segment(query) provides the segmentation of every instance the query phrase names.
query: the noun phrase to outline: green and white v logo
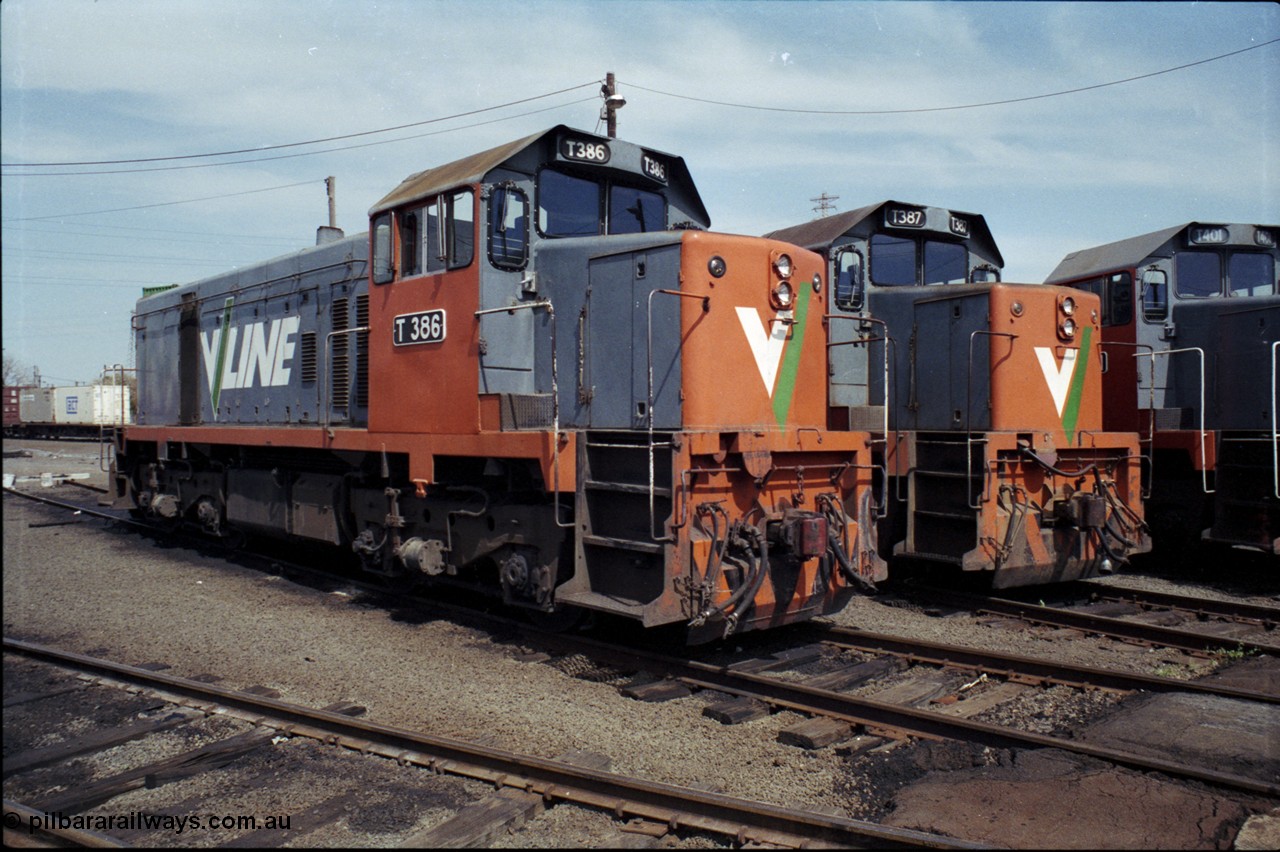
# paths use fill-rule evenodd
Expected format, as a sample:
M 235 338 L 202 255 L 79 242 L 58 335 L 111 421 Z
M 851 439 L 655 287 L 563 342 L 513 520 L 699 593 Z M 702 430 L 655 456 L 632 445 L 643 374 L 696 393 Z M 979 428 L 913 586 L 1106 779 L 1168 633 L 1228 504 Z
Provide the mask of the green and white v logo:
M 775 417 L 780 426 L 785 424 L 794 392 L 806 326 L 808 299 L 802 295 L 797 301 L 792 321 L 788 323 L 782 319 L 774 319 L 771 328 L 766 328 L 757 308 L 737 306 L 736 312 L 767 393 L 772 400 Z M 791 341 L 788 346 L 788 324 L 792 327 Z
M 1056 362 L 1053 347 L 1035 347 L 1035 352 L 1069 442 L 1074 443 L 1075 433 L 1087 370 L 1087 363 L 1092 329 L 1086 326 L 1082 331 L 1080 349 L 1065 349 L 1061 365 Z

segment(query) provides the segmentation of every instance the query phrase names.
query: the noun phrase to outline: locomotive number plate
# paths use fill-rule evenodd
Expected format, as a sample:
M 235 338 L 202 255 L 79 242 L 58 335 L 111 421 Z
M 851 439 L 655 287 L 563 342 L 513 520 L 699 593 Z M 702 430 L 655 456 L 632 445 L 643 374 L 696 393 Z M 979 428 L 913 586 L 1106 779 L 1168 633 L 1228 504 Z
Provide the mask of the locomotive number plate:
M 442 342 L 446 335 L 446 315 L 444 310 L 438 309 L 429 311 L 395 316 L 393 324 L 393 342 L 395 346 L 401 346 Z
M 561 157 L 568 160 L 602 165 L 609 162 L 611 155 L 610 147 L 604 142 L 593 139 L 586 139 L 566 136 L 559 139 Z
M 885 225 L 889 227 L 908 228 L 924 228 L 926 224 L 926 215 L 924 209 L 899 206 L 885 208 Z

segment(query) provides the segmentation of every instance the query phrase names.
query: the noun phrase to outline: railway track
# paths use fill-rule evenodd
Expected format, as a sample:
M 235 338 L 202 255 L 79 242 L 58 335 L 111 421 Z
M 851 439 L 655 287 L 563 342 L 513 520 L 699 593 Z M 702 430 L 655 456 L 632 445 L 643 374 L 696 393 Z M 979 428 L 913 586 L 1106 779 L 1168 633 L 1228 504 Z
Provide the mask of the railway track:
M 956 645 L 930 642 L 839 627 L 830 627 L 824 640 L 835 647 L 866 652 L 894 655 L 908 663 L 949 667 L 1000 678 L 1006 682 L 1034 685 L 1060 685 L 1086 689 L 1106 689 L 1129 692 L 1184 692 L 1210 695 L 1280 705 L 1280 695 L 1261 689 L 1248 689 L 1215 683 L 1183 680 L 1095 667 L 1078 666 L 1039 658 L 1008 654 Z
M 978 848 L 962 840 L 773 805 L 606 772 L 599 762 L 580 758 L 552 760 L 384 725 L 354 717 L 363 709 L 342 703 L 316 710 L 252 691 L 239 691 L 142 667 L 131 666 L 7 638 L 4 652 L 52 665 L 103 684 L 142 691 L 177 708 L 160 719 L 165 723 L 183 724 L 197 718 L 218 715 L 238 719 L 250 728 L 188 754 L 177 755 L 48 799 L 36 805 L 6 802 L 6 840 L 10 827 L 33 826 L 36 819 L 56 823 L 52 816 L 80 813 L 142 786 L 149 788 L 231 762 L 248 751 L 293 738 L 304 738 L 366 755 L 382 755 L 390 766 L 417 766 L 430 772 L 472 779 L 527 800 L 544 803 L 567 802 L 612 814 L 617 820 L 638 820 L 662 831 L 698 831 L 733 838 L 738 844 L 755 843 L 792 848 L 815 843 L 869 847 Z M 6 760 L 6 776 L 80 755 L 92 748 L 83 737 L 79 745 L 72 742 L 19 756 L 21 767 Z M 78 828 L 70 842 L 111 844 L 121 839 L 108 832 L 86 834 Z M 414 845 L 439 845 L 449 835 L 437 826 L 433 835 L 413 837 Z M 94 745 L 121 742 L 136 731 L 93 740 Z M 271 839 L 258 832 L 254 841 Z
M 646 689 L 631 688 L 632 694 L 650 700 L 680 696 L 662 681 L 682 684 L 687 689 L 710 690 L 774 709 L 784 709 L 850 726 L 847 731 L 828 726 L 819 737 L 846 736 L 859 730 L 881 738 L 900 740 L 912 738 L 958 740 L 996 748 L 1028 749 L 1055 748 L 1137 770 L 1150 771 L 1275 798 L 1280 796 L 1280 784 L 1062 737 L 1031 732 L 928 709 L 837 691 L 842 675 L 819 676 L 811 681 L 785 680 L 768 673 L 770 662 L 745 661 L 733 666 L 716 665 L 660 654 L 630 646 L 619 646 L 596 639 L 555 634 L 542 635 L 541 642 L 566 654 L 582 654 L 625 671 L 641 669 L 663 679 Z M 784 651 L 774 663 L 776 669 L 784 668 L 798 656 Z M 905 655 L 914 642 L 905 637 L 894 637 Z M 1275 696 L 1250 694 L 1246 700 L 1260 700 L 1275 704 Z M 957 654 L 981 655 L 976 649 L 954 649 Z M 1123 678 L 1120 673 L 1106 672 L 1107 678 Z
M 1055 748 L 1105 760 L 1117 765 L 1175 776 L 1272 797 L 1280 795 L 1280 785 L 1200 767 L 976 721 L 964 715 L 983 702 L 971 704 L 952 693 L 956 714 L 847 694 L 841 691 L 859 681 L 846 673 L 830 672 L 830 676 L 809 682 L 782 679 L 776 675 L 805 653 L 802 648 L 771 662 L 746 660 L 731 665 L 716 665 L 653 653 L 633 645 L 615 645 L 590 638 L 536 632 L 524 624 L 484 615 L 490 623 L 537 636 L 538 646 L 562 655 L 579 654 L 625 671 L 643 669 L 660 677 L 636 693 L 651 701 L 673 683 L 685 690 L 714 690 L 738 701 L 774 709 L 787 709 L 836 724 L 825 729 L 839 734 L 860 731 L 892 740 L 913 738 L 962 740 L 1000 748 Z M 904 664 L 955 668 L 1003 686 L 1053 685 L 1123 691 L 1198 693 L 1274 705 L 1278 697 L 1263 691 L 1206 684 L 1092 668 L 1067 666 L 1039 659 L 992 654 L 972 648 L 919 642 L 909 637 L 881 635 L 833 628 L 820 637 L 827 647 L 890 656 Z M 881 673 L 896 669 L 879 662 Z M 445 606 L 434 600 L 423 603 L 436 608 Z M 481 617 L 468 609 L 468 618 Z M 1193 647 L 1202 650 L 1207 646 L 1197 642 Z
M 1149 646 L 1161 646 L 1204 655 L 1231 652 L 1237 654 L 1264 654 L 1280 658 L 1280 644 L 1206 629 L 1201 618 L 1256 625 L 1260 632 L 1280 622 L 1280 608 L 1181 596 L 1150 594 L 1136 590 L 1110 590 L 1116 601 L 1073 608 L 1069 603 L 1051 604 L 930 587 L 911 588 L 910 595 L 973 612 L 1015 619 L 1031 624 L 1063 628 Z M 1175 626 L 1142 620 L 1139 616 L 1157 606 L 1170 611 L 1180 611 L 1195 616 Z

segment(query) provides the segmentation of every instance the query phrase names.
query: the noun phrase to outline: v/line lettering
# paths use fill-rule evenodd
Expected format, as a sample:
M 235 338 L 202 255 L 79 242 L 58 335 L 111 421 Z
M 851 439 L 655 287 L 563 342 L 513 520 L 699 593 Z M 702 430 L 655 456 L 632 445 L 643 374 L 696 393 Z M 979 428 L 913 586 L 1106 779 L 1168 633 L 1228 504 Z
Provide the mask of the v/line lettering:
M 222 326 L 201 337 L 203 354 L 210 394 L 216 408 L 220 391 L 240 388 L 284 386 L 289 383 L 300 321 L 300 317 L 287 317 L 267 322 L 253 323 L 238 327 Z

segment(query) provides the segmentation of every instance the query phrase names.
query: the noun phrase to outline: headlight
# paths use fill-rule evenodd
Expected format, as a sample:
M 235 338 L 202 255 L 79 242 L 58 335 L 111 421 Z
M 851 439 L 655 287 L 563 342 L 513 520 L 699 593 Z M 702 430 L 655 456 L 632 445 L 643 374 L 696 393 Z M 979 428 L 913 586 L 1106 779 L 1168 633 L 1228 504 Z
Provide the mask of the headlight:
M 1062 312 L 1067 316 L 1073 316 L 1075 308 L 1075 303 L 1071 296 L 1067 296 L 1062 300 L 1061 307 Z
M 792 261 L 789 255 L 785 254 L 780 254 L 774 262 L 774 266 L 777 273 L 783 280 L 788 279 L 791 275 L 793 270 Z
M 1073 338 L 1077 327 L 1074 320 L 1069 317 L 1064 319 L 1060 325 L 1060 331 L 1062 335 L 1067 338 Z
M 788 283 L 784 281 L 777 286 L 773 292 L 775 306 L 781 309 L 787 309 L 791 308 L 793 300 L 793 292 L 791 287 Z

